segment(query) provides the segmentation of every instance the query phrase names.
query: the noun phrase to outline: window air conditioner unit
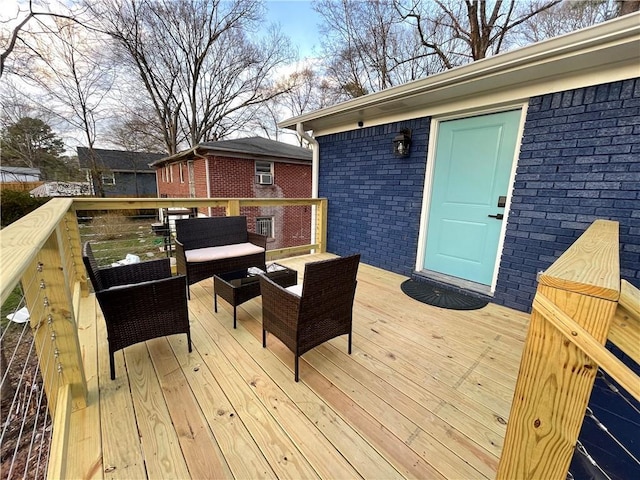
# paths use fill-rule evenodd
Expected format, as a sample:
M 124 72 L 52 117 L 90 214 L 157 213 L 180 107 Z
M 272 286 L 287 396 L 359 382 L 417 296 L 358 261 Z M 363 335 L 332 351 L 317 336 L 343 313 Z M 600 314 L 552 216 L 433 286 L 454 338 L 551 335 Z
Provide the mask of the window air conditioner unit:
M 257 175 L 258 183 L 261 185 L 272 185 L 273 183 L 273 178 L 272 174 L 268 174 L 264 173 L 263 174 L 259 174 Z

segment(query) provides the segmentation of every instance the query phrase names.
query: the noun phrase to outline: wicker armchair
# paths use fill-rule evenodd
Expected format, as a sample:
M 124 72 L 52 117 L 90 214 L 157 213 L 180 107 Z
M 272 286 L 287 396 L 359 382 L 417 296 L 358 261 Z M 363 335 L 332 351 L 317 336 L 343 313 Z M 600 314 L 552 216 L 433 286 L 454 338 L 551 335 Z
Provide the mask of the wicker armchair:
M 248 231 L 246 216 L 233 216 L 231 217 L 205 217 L 175 220 L 176 234 L 176 265 L 178 273 L 186 275 L 188 286 L 208 278 L 212 278 L 215 274 L 254 267 L 265 268 L 267 237 Z M 234 254 L 219 254 L 229 247 L 239 247 L 250 253 Z M 197 252 L 201 258 L 193 261 L 190 257 Z M 211 259 L 206 259 L 207 255 L 211 255 Z
M 168 258 L 123 266 L 99 268 L 93 254 L 90 243 L 86 242 L 83 248 L 83 260 L 106 322 L 110 359 L 111 379 L 115 379 L 114 353 L 128 346 L 154 338 L 186 332 L 189 352 L 192 351 L 186 292 L 186 281 L 184 276 L 171 276 L 170 262 Z
M 260 276 L 262 301 L 263 325 L 263 347 L 266 347 L 266 331 L 270 332 L 280 339 L 295 355 L 295 381 L 299 381 L 299 357 L 308 351 L 333 338 L 348 333 L 348 353 L 351 354 L 352 332 L 352 313 L 356 284 L 356 278 L 360 254 L 310 263 L 305 266 L 304 278 L 300 295 L 294 293 L 295 287 L 283 288 L 264 276 Z

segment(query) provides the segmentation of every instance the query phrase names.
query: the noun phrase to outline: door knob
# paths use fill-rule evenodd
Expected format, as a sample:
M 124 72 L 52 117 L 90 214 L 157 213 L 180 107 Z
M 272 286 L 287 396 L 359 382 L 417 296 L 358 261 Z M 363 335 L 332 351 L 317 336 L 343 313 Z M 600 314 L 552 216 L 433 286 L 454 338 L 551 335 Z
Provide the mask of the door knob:
M 495 215 L 488 215 L 488 217 L 497 219 L 501 219 L 500 220 L 504 218 L 504 215 L 500 213 L 499 213 Z

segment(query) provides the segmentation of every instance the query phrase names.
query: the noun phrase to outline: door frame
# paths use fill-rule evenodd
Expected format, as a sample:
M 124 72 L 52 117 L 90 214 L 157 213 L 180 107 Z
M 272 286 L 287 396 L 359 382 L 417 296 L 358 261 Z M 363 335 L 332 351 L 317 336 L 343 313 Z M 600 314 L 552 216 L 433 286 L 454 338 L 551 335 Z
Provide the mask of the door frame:
M 496 261 L 491 282 L 488 293 L 492 295 L 495 291 L 499 267 L 504 246 L 504 241 L 515 179 L 516 171 L 527 112 L 528 102 L 512 103 L 490 108 L 471 110 L 432 117 L 430 123 L 429 138 L 427 154 L 422 206 L 420 220 L 416 260 L 415 272 L 426 272 L 424 265 L 428 224 L 435 165 L 436 144 L 439 134 L 440 122 L 463 119 L 483 115 L 499 113 L 514 110 L 520 110 L 521 114 L 517 132 L 517 137 L 509 180 L 509 185 L 504 213 L 504 219 L 502 223 L 497 249 Z M 474 282 L 450 276 L 452 283 L 457 283 L 461 286 L 468 286 Z M 438 278 L 441 279 L 447 275 L 438 273 Z

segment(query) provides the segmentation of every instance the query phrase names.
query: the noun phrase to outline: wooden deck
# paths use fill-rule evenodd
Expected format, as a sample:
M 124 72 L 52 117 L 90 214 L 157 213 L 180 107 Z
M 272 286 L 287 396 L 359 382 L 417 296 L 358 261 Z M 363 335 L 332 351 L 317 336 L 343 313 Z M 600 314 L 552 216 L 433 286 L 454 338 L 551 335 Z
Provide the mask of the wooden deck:
M 361 263 L 354 312 L 353 355 L 346 354 L 346 337 L 336 338 L 301 357 L 299 384 L 293 381 L 293 356 L 274 336 L 268 336 L 268 349 L 261 347 L 261 306 L 259 297 L 238 308 L 238 329 L 232 329 L 232 308 L 223 300 L 219 300 L 219 313 L 213 314 L 211 280 L 193 286 L 189 305 L 192 324 L 193 353 L 188 354 L 184 335 L 158 339 L 127 348 L 116 355 L 116 381 L 110 381 L 105 328 L 93 295 L 82 300 L 79 325 L 89 391 L 89 407 L 71 415 L 71 438 L 67 466 L 68 478 L 245 478 L 326 478 L 337 479 L 370 478 L 473 479 L 494 478 L 501 451 L 529 315 L 493 305 L 474 311 L 450 311 L 428 306 L 404 296 L 399 285 L 407 278 Z M 317 254 L 280 261 L 298 270 L 301 280 L 305 262 L 330 256 Z

